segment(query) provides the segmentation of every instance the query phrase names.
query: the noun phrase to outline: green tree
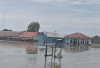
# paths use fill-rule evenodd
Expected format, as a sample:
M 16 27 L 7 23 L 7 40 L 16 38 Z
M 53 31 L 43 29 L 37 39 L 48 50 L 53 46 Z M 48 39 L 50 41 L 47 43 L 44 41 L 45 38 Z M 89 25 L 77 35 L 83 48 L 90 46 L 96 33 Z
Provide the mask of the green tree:
M 4 29 L 1 31 L 11 31 L 13 30 Z
M 38 22 L 34 22 L 34 21 L 28 25 L 27 33 L 28 32 L 38 32 L 40 27 L 40 24 Z
M 95 36 L 93 37 L 92 37 L 91 41 L 92 39 L 92 43 L 100 43 L 100 36 Z

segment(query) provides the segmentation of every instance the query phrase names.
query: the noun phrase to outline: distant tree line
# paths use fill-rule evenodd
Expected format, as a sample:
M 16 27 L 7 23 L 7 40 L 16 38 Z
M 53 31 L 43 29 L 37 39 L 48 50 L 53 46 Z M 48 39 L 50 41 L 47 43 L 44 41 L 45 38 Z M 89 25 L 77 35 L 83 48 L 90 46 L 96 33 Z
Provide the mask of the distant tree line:
M 100 36 L 95 36 L 91 38 L 92 43 L 100 43 Z
M 6 29 L 1 30 L 4 31 L 11 31 L 13 30 Z

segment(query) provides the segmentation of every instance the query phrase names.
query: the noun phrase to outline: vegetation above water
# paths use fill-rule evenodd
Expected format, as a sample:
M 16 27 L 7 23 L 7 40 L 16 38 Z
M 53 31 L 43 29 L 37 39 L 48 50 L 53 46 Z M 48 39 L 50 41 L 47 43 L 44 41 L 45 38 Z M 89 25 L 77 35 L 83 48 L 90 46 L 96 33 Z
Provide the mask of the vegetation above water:
M 100 36 L 95 36 L 91 38 L 92 42 L 92 43 L 96 43 L 96 44 L 100 43 Z
M 6 29 L 1 30 L 4 31 L 11 31 L 13 30 Z
M 40 24 L 38 22 L 34 22 L 34 21 L 28 25 L 28 27 L 27 31 L 30 32 L 38 32 L 40 27 Z
M 27 30 L 24 32 L 28 31 L 26 32 L 38 32 L 40 27 L 40 24 L 37 22 L 33 22 L 35 21 L 31 22 L 28 26 Z M 1 30 L 4 31 L 13 31 L 8 29 L 4 28 L 6 29 Z

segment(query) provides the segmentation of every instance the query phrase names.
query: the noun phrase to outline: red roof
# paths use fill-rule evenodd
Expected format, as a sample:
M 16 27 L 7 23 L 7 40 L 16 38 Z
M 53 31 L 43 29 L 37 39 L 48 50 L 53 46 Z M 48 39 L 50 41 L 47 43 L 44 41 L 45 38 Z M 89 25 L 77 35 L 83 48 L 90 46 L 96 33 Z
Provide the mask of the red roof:
M 24 38 L 30 38 L 34 37 L 37 33 L 38 32 L 24 32 L 24 33 L 19 36 L 19 37 Z
M 90 38 L 90 37 L 83 34 L 76 32 L 78 33 L 75 33 L 65 36 L 66 38 L 73 37 L 84 38 Z

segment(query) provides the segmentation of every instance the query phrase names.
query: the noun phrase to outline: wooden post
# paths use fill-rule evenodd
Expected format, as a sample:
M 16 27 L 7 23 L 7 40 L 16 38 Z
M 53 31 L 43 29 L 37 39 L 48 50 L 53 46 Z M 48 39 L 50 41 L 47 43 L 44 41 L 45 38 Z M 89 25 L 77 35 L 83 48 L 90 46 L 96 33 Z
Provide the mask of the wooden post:
M 47 46 L 46 44 L 45 56 L 47 56 Z
M 54 57 L 56 57 L 56 44 L 55 46 Z
M 52 46 L 52 58 L 53 56 L 53 44 Z
M 54 45 L 53 44 L 51 45 L 46 44 L 45 55 L 46 56 L 53 56 L 54 51 L 53 50 L 54 46 L 53 48 Z M 49 47 L 51 47 L 52 51 L 52 54 L 47 55 L 49 54 L 47 54 L 48 48 Z
M 44 68 L 46 68 L 47 62 L 47 57 L 45 55 L 45 61 Z

